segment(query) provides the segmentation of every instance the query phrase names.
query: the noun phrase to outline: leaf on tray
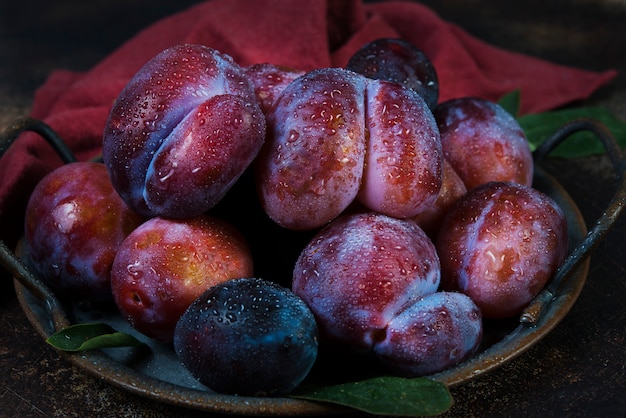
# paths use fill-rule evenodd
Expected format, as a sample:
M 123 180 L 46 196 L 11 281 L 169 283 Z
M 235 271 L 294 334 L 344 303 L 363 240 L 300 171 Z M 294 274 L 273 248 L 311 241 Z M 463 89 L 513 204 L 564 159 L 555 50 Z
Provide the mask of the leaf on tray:
M 300 388 L 289 396 L 295 398 L 333 403 L 349 407 L 372 414 L 402 416 L 424 416 L 440 414 L 447 411 L 452 406 L 453 400 L 446 384 L 425 378 L 405 378 L 390 376 L 383 376 L 360 381 L 316 388 Z
M 518 116 L 520 95 L 520 91 L 514 91 L 503 96 L 498 102 L 503 108 L 516 117 L 526 135 L 532 150 L 553 134 L 566 123 L 572 120 L 580 118 L 590 118 L 602 123 L 609 129 L 616 140 L 621 147 L 626 147 L 626 122 L 618 118 L 606 108 L 600 107 L 583 107 L 562 109 Z M 606 152 L 602 144 L 591 132 L 582 131 L 574 134 L 551 151 L 550 155 L 565 158 L 571 158 L 602 154 Z
M 73 352 L 83 351 L 104 348 L 121 347 L 138 346 L 144 344 L 131 335 L 116 331 L 111 326 L 101 323 L 84 323 L 72 325 L 51 335 L 47 338 L 46 342 L 59 350 Z

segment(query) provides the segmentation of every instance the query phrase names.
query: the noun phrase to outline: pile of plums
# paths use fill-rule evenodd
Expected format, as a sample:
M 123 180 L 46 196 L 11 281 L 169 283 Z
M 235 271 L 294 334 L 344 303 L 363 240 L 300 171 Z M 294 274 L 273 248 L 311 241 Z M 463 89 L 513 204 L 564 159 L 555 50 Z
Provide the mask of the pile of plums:
M 103 163 L 73 162 L 50 173 L 34 190 L 27 209 L 25 238 L 29 260 L 45 282 L 67 300 L 87 299 L 95 303 L 112 301 L 137 331 L 173 347 L 186 368 L 200 381 L 217 392 L 247 395 L 281 395 L 296 388 L 312 369 L 320 349 L 373 356 L 380 365 L 401 376 L 424 376 L 452 367 L 475 353 L 483 336 L 483 319 L 517 316 L 553 274 L 567 253 L 567 230 L 564 214 L 551 198 L 532 188 L 533 163 L 526 137 L 514 118 L 496 104 L 479 98 L 463 97 L 439 103 L 439 85 L 434 66 L 421 51 L 401 39 L 378 39 L 357 50 L 345 68 L 322 68 L 307 72 L 266 63 L 242 67 L 225 54 L 202 45 L 179 45 L 161 52 L 136 73 L 113 104 L 103 137 Z

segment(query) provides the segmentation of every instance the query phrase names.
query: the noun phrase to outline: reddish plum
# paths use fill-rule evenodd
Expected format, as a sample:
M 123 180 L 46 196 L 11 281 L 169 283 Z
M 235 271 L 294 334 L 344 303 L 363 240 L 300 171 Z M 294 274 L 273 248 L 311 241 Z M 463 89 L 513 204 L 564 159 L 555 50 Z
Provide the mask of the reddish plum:
M 373 349 L 380 362 L 397 375 L 408 377 L 424 376 L 447 369 L 466 359 L 476 351 L 482 339 L 483 327 L 481 312 L 471 299 L 465 294 L 454 292 L 436 292 L 425 296 L 391 319 L 386 329 L 384 339 L 377 343 Z
M 568 245 L 567 223 L 563 212 L 551 198 L 538 190 L 512 182 L 491 182 L 475 188 L 464 195 L 445 217 L 437 238 L 436 243 L 441 262 L 443 290 L 459 290 L 471 297 L 481 310 L 484 317 L 497 318 L 509 317 L 519 314 L 545 285 L 565 258 Z
M 288 67 L 275 65 L 270 63 L 264 63 L 262 64 L 255 64 L 245 68 L 246 73 L 252 84 L 258 101 L 262 111 L 266 114 L 277 98 L 290 83 L 306 72 Z
M 113 188 L 104 165 L 93 162 L 77 162 L 64 165 L 51 172 L 40 181 L 30 196 L 25 215 L 25 239 L 28 258 L 42 280 L 52 288 L 63 299 L 100 301 L 111 300 L 110 273 L 116 252 L 122 241 L 145 219 L 128 208 Z
M 375 80 L 367 84 L 366 125 L 369 136 L 366 152 L 366 160 L 362 184 L 358 198 L 368 209 L 399 218 L 414 216 L 430 207 L 436 200 L 442 184 L 442 170 L 443 160 L 439 132 L 434 117 L 424 101 L 418 94 L 397 84 Z
M 343 216 L 336 219 L 318 233 L 302 252 L 295 265 L 292 287 L 293 291 L 307 303 L 317 318 L 322 338 L 333 345 L 344 345 L 358 351 L 369 351 L 382 337 L 389 322 L 397 315 L 425 295 L 436 291 L 440 282 L 440 271 L 439 260 L 433 243 L 415 223 L 372 212 Z
M 179 45 L 163 51 L 143 66 L 127 84 L 114 104 L 105 127 L 103 142 L 103 158 L 116 189 L 131 208 L 146 216 L 191 217 L 203 213 L 212 207 L 221 199 L 256 156 L 265 138 L 265 118 L 256 100 L 253 87 L 244 70 L 228 56 L 205 46 L 195 45 Z
M 532 155 L 526 136 L 516 120 L 498 104 L 486 100 L 470 97 L 462 97 L 439 104 L 434 112 L 439 128 L 444 156 L 450 163 L 464 182 L 468 190 L 490 181 L 510 181 L 528 186 L 532 185 L 533 169 Z
M 412 377 L 433 373 L 457 364 L 475 351 L 482 337 L 482 318 L 476 304 L 463 293 L 437 292 L 440 281 L 439 259 L 434 244 L 415 223 L 372 212 L 341 216 L 321 230 L 303 251 L 295 266 L 292 290 L 308 304 L 316 318 L 320 332 L 320 348 L 333 353 L 348 353 L 373 354 L 381 364 L 397 375 Z
M 345 68 L 361 74 L 369 78 L 391 81 L 415 91 L 422 96 L 430 108 L 434 109 L 438 102 L 439 90 L 439 84 L 436 71 L 430 59 L 418 48 L 406 40 L 390 38 L 381 38 L 368 43 L 359 49 L 350 59 Z
M 276 223 L 290 229 L 303 230 L 319 227 L 340 214 L 356 197 L 361 181 L 365 156 L 364 97 L 366 79 L 354 73 L 339 69 L 323 69 L 310 72 L 291 83 L 283 92 L 267 116 L 268 128 L 267 141 L 259 156 L 257 167 L 257 178 L 260 199 L 267 213 Z
M 306 304 L 288 289 L 269 281 L 255 278 L 241 278 L 224 282 L 211 288 L 194 301 L 181 317 L 176 327 L 174 339 L 174 348 L 182 363 L 199 381 L 217 392 L 249 396 L 274 396 L 287 394 L 297 387 L 308 374 L 317 358 L 318 346 L 318 331 L 314 316 Z
M 268 113 L 268 138 L 257 160 L 257 181 L 260 199 L 269 217 L 283 227 L 298 230 L 310 230 L 324 225 L 341 214 L 355 200 L 369 209 L 396 217 L 414 216 L 434 203 L 441 187 L 443 158 L 437 125 L 432 113 L 418 94 L 397 84 L 379 80 L 372 80 L 348 70 L 336 68 L 326 68 L 310 72 L 296 79 L 284 90 Z
M 135 329 L 150 337 L 166 342 L 171 342 L 176 323 L 187 307 L 208 288 L 224 281 L 234 278 L 251 276 L 253 272 L 252 259 L 248 245 L 237 229 L 225 221 L 205 215 L 179 220 L 156 217 L 147 221 L 131 233 L 120 246 L 114 261 L 111 276 L 111 285 L 115 301 L 121 313 Z

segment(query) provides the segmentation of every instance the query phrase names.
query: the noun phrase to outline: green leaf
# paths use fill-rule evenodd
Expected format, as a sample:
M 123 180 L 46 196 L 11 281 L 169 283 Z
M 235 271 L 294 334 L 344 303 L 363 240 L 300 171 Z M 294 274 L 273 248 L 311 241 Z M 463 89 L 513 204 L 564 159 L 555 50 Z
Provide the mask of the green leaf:
M 404 378 L 389 376 L 383 376 L 355 382 L 346 383 L 312 389 L 300 388 L 289 396 L 295 398 L 333 403 L 349 407 L 372 414 L 402 416 L 426 416 L 440 414 L 447 411 L 452 405 L 453 399 L 446 385 L 426 378 Z
M 47 338 L 46 342 L 56 348 L 63 351 L 75 352 L 110 347 L 119 347 L 138 346 L 144 344 L 132 336 L 124 333 L 118 332 L 109 325 L 101 323 L 84 323 L 70 326 L 51 335 Z
M 521 101 L 521 94 L 520 90 L 516 90 L 502 96 L 498 102 L 498 104 L 514 117 L 517 118 L 519 114 L 519 110 Z
M 592 118 L 604 124 L 611 132 L 621 147 L 626 146 L 626 122 L 619 119 L 606 109 L 601 107 L 582 107 L 578 108 L 566 109 L 526 115 L 519 118 L 518 122 L 526 134 L 529 142 L 535 146 L 541 143 L 567 122 L 577 118 Z M 570 136 L 552 151 L 550 155 L 568 158 L 585 156 L 605 153 L 605 149 L 592 133 L 583 131 Z

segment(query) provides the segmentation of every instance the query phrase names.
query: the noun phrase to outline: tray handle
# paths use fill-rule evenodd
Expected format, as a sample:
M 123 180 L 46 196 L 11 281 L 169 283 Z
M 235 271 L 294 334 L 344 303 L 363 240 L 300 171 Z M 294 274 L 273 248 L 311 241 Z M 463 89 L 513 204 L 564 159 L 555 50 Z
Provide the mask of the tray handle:
M 582 241 L 570 253 L 558 269 L 550 283 L 537 295 L 520 316 L 520 322 L 527 327 L 534 327 L 540 319 L 549 303 L 556 298 L 563 283 L 567 281 L 571 274 L 596 247 L 610 230 L 626 206 L 626 164 L 622 150 L 607 127 L 594 119 L 586 118 L 579 118 L 568 122 L 542 143 L 533 153 L 533 158 L 536 165 L 560 144 L 574 133 L 585 131 L 591 132 L 602 144 L 605 149 L 613 167 L 618 184 L 617 189 L 606 209 L 588 232 Z
M 24 265 L 12 250 L 8 248 L 4 241 L 0 239 L 0 264 L 17 280 L 37 298 L 42 301 L 49 312 L 55 332 L 70 325 L 70 322 L 59 300 L 51 290 Z M 54 150 L 65 164 L 77 161 L 76 157 L 65 143 L 50 126 L 37 119 L 26 117 L 18 120 L 0 134 L 0 157 L 2 157 L 9 147 L 22 133 L 30 131 L 39 134 Z

